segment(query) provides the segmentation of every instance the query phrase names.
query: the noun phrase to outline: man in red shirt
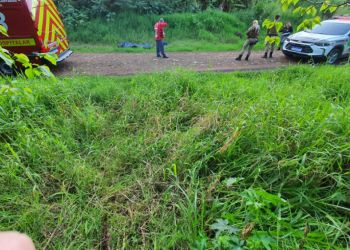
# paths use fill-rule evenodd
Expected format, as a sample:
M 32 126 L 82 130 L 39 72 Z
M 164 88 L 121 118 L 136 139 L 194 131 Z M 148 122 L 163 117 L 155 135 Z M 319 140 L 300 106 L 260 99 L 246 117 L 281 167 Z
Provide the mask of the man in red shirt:
M 164 46 L 163 39 L 165 38 L 165 34 L 164 30 L 166 26 L 167 27 L 168 24 L 165 22 L 163 18 L 162 18 L 154 25 L 155 35 L 156 45 L 157 53 L 157 57 L 169 58 L 165 55 Z

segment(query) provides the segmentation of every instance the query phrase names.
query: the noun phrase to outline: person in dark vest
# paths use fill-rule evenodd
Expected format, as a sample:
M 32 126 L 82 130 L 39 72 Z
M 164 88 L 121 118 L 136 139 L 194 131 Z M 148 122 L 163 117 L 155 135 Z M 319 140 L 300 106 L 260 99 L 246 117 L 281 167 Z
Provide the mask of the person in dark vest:
M 268 29 L 267 33 L 267 37 L 271 37 L 272 38 L 277 37 L 279 36 L 278 31 L 276 25 L 279 21 L 280 19 L 280 15 L 276 15 L 274 21 L 275 25 L 272 28 Z M 261 58 L 267 58 L 269 54 L 269 56 L 271 59 L 276 45 L 276 42 L 271 42 L 273 43 L 267 42 L 266 41 L 265 48 L 265 53 L 263 57 Z
M 292 25 L 290 21 L 288 21 L 285 25 L 280 31 L 281 35 L 281 40 L 278 50 L 280 50 L 283 45 L 284 42 L 287 38 L 289 36 L 294 33 L 292 32 L 294 31 Z
M 157 57 L 169 58 L 166 56 L 164 48 L 164 42 L 163 41 L 165 37 L 165 32 L 164 30 L 168 25 L 164 20 L 162 17 L 154 26 L 155 33 L 156 47 L 156 51 Z
M 247 39 L 244 44 L 242 49 L 241 52 L 236 59 L 238 61 L 240 61 L 245 52 L 247 51 L 247 56 L 246 54 L 245 60 L 248 61 L 252 50 L 254 46 L 258 41 L 259 34 L 260 30 L 260 26 L 259 25 L 258 20 L 254 20 L 251 27 L 247 30 L 246 35 L 247 35 Z

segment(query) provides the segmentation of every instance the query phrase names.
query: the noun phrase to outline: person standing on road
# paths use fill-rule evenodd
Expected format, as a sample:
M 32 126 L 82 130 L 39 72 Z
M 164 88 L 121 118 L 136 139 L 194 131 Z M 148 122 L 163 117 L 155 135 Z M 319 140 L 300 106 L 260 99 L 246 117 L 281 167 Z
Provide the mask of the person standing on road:
M 280 19 L 280 15 L 276 15 L 274 20 L 274 24 L 272 28 L 268 29 L 267 33 L 267 37 L 272 38 L 278 37 L 279 36 L 277 28 L 277 23 L 278 23 Z M 263 57 L 261 58 L 267 58 L 269 53 L 269 56 L 271 59 L 276 45 L 276 41 L 272 42 L 267 41 L 265 45 L 265 53 Z
M 154 26 L 155 33 L 156 47 L 156 53 L 158 58 L 162 57 L 164 58 L 168 58 L 166 54 L 165 53 L 164 46 L 164 42 L 163 41 L 165 37 L 165 32 L 164 30 L 168 25 L 164 20 L 162 17 Z
M 281 40 L 278 50 L 280 50 L 283 45 L 284 42 L 287 38 L 289 36 L 293 33 L 293 29 L 292 25 L 290 21 L 289 20 L 283 28 L 282 28 L 280 32 L 282 33 L 281 36 Z
M 246 54 L 245 60 L 248 61 L 252 50 L 254 46 L 258 41 L 259 34 L 260 30 L 260 26 L 259 25 L 258 20 L 254 20 L 251 27 L 247 30 L 246 35 L 247 35 L 247 39 L 244 44 L 240 54 L 239 53 L 238 57 L 234 60 L 241 61 L 243 55 L 247 50 L 247 56 Z

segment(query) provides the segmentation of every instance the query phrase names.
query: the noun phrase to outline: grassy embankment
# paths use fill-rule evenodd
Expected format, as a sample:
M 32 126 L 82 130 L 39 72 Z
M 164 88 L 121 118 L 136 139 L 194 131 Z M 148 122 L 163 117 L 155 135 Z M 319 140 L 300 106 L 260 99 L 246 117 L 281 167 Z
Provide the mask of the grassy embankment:
M 184 13 L 164 15 L 164 17 L 170 26 L 166 29 L 167 43 L 168 41 L 167 51 L 175 52 L 182 51 L 219 51 L 240 50 L 244 40 L 234 34 L 240 31 L 245 39 L 245 32 L 251 21 L 246 21 L 247 17 L 242 13 L 231 14 L 214 11 L 205 11 L 207 12 L 193 14 L 191 13 Z M 117 15 L 115 20 L 108 22 L 104 20 L 93 20 L 74 29 L 68 28 L 69 37 L 72 42 L 72 48 L 77 52 L 149 52 L 154 50 L 136 49 L 124 49 L 118 48 L 118 44 L 125 41 L 141 43 L 149 43 L 153 45 L 154 41 L 154 33 L 153 29 L 154 23 L 161 17 L 154 15 L 139 15 L 131 13 L 123 13 Z M 259 44 L 256 48 L 262 48 L 263 44 L 263 35 Z
M 98 249 L 103 242 L 102 235 L 108 236 L 108 243 L 115 249 L 189 249 L 231 249 L 239 244 L 249 249 L 298 249 L 302 243 L 306 249 L 345 249 L 350 247 L 350 143 L 350 70 L 349 66 L 316 68 L 304 66 L 263 73 L 202 74 L 187 72 L 164 73 L 130 78 L 108 77 L 80 77 L 60 79 L 55 83 L 49 83 L 44 80 L 36 80 L 28 84 L 20 80 L 15 84 L 17 88 L 0 97 L 0 230 L 19 230 L 33 237 L 39 249 Z M 22 91 L 25 86 L 30 87 L 32 91 Z

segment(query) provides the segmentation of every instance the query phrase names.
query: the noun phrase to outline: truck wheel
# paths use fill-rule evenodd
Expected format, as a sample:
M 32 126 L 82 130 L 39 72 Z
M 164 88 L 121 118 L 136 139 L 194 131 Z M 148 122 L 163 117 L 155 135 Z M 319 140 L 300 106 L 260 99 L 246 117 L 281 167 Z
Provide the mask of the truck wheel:
M 341 53 L 339 49 L 332 49 L 328 55 L 327 58 L 327 63 L 330 64 L 335 64 L 338 60 L 340 57 L 340 53 Z
M 0 74 L 3 76 L 13 76 L 14 74 L 14 70 L 8 65 L 3 61 L 1 61 L 0 64 Z

